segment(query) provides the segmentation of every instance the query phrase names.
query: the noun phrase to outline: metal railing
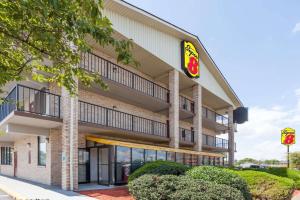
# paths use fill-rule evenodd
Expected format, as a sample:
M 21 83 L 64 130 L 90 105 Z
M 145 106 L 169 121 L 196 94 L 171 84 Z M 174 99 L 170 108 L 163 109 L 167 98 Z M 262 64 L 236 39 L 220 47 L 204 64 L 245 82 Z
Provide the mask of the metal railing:
M 16 85 L 11 91 L 5 99 L 4 103 L 0 105 L 0 120 L 3 120 L 7 116 L 14 110 L 23 112 L 32 113 L 40 115 L 53 117 L 60 118 L 61 114 L 60 109 L 60 96 L 46 91 L 39 90 L 25 86 L 21 85 Z
M 1 121 L 6 117 L 13 111 L 16 110 L 16 87 L 14 87 L 7 96 L 4 100 L 5 101 L 1 104 L 0 105 L 0 121 Z
M 194 113 L 194 102 L 190 100 L 185 97 L 181 96 L 179 96 L 179 101 L 180 109 L 181 109 Z
M 92 53 L 83 53 L 81 61 L 80 66 L 87 71 L 100 74 L 101 76 L 105 78 L 136 90 L 165 102 L 169 102 L 169 90 L 151 81 L 146 79 L 115 64 L 111 62 Z
M 212 120 L 219 124 L 226 126 L 228 126 L 229 121 L 228 118 L 215 112 L 216 111 L 213 111 L 205 107 L 202 107 L 202 116 L 210 120 Z
M 152 135 L 164 137 L 168 137 L 168 124 L 140 117 L 126 113 L 107 108 L 97 105 L 81 101 L 79 101 L 79 121 L 86 123 L 90 123 L 104 126 L 116 128 L 124 130 Z
M 182 128 L 179 128 L 180 141 L 189 142 L 194 143 L 194 133 L 193 129 L 190 130 Z
M 215 147 L 219 148 L 228 149 L 228 140 L 221 138 L 219 138 L 217 137 L 204 134 L 202 136 L 203 145 L 209 146 L 211 147 Z

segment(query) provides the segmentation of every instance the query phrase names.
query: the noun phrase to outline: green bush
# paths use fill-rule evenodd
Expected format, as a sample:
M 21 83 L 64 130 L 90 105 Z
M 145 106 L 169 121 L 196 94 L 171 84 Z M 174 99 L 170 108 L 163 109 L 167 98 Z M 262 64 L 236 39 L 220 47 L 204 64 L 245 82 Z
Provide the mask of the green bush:
M 299 189 L 300 189 L 300 171 L 298 170 L 285 168 L 283 167 L 269 167 L 271 168 L 259 169 L 253 169 L 256 171 L 260 171 L 275 175 L 277 176 L 289 178 L 294 180 L 296 185 L 296 188 Z
M 239 175 L 246 180 L 253 198 L 257 199 L 276 200 L 285 200 L 290 199 L 291 196 L 295 186 L 294 181 L 288 178 L 285 178 L 262 172 L 251 170 L 246 170 L 244 171 L 232 171 L 235 173 Z
M 243 196 L 240 191 L 236 189 L 229 186 L 214 183 L 201 180 L 193 179 L 189 177 L 185 176 L 165 175 L 161 176 L 155 175 L 144 175 L 130 182 L 128 185 L 129 190 L 135 199 L 140 200 L 200 200 L 244 200 Z
M 129 182 L 145 174 L 167 175 L 184 175 L 185 173 L 189 168 L 189 167 L 179 163 L 168 161 L 155 161 L 147 163 L 133 172 L 129 177 Z
M 224 168 L 220 168 L 211 166 L 199 166 L 191 169 L 192 170 L 187 171 L 187 175 L 195 179 L 199 179 L 201 180 L 214 182 L 218 184 L 222 184 L 230 186 L 239 190 L 243 195 L 245 200 L 251 200 L 251 195 L 246 182 L 241 177 L 234 173 L 230 170 Z

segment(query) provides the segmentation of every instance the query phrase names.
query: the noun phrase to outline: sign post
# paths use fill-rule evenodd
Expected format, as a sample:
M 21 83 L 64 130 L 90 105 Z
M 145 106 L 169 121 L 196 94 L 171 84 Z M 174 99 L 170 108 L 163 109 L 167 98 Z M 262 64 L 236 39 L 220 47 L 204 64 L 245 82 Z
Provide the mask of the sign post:
M 295 129 L 290 128 L 286 128 L 282 130 L 281 131 L 281 142 L 282 144 L 287 146 L 287 165 L 288 169 L 290 167 L 289 154 L 289 149 L 290 145 L 296 144 L 295 143 L 295 139 L 296 135 L 295 133 Z

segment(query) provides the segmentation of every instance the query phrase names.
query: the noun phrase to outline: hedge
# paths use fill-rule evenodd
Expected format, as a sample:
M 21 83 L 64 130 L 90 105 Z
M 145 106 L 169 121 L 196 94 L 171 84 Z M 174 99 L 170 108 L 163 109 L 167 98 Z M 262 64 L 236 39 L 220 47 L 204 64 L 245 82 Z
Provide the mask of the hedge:
M 246 170 L 244 171 L 232 171 L 235 173 L 239 175 L 246 180 L 247 183 L 249 187 L 251 193 L 254 199 L 278 200 L 285 200 L 290 199 L 291 196 L 295 187 L 295 185 L 294 181 L 288 178 L 281 177 L 263 172 L 256 171 L 250 170 Z
M 136 200 L 196 200 L 244 200 L 244 198 L 240 191 L 232 187 L 211 182 L 201 180 L 193 179 L 189 177 L 185 176 L 165 175 L 160 176 L 156 175 L 144 175 L 130 182 L 128 186 L 130 192 Z
M 252 170 L 259 171 L 260 171 L 275 175 L 277 176 L 289 178 L 295 181 L 296 187 L 298 189 L 300 189 L 300 171 L 298 170 L 285 168 L 283 167 L 269 167 L 271 168 L 258 169 L 254 169 Z
M 162 161 L 158 160 L 160 161 L 155 161 L 147 163 L 133 172 L 129 177 L 129 182 L 145 174 L 167 175 L 169 174 L 172 175 L 184 175 L 187 170 L 191 168 L 190 167 L 183 165 L 184 164 L 168 161 Z
M 216 167 L 210 166 L 199 166 L 193 168 L 185 173 L 189 176 L 195 179 L 199 179 L 201 180 L 214 182 L 218 184 L 222 184 L 230 186 L 239 190 L 243 195 L 245 200 L 252 200 L 251 195 L 249 190 L 247 184 L 243 178 L 234 173 L 230 170 L 223 168 Z

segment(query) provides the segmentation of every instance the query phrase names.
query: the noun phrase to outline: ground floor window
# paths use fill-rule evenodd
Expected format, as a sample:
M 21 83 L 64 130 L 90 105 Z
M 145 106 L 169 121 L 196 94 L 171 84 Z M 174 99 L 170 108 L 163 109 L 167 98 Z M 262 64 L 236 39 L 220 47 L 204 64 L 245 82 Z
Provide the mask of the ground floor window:
M 131 148 L 118 146 L 116 148 L 116 182 L 119 183 L 126 183 L 128 180 L 129 175 L 131 171 Z
M 12 148 L 10 147 L 1 147 L 1 165 L 11 165 L 12 163 Z
M 157 160 L 166 160 L 166 152 L 164 151 L 157 151 Z
M 147 162 L 156 161 L 156 151 L 154 150 L 145 150 L 145 161 Z
M 38 165 L 42 166 L 46 166 L 46 157 L 47 153 L 46 144 L 46 137 L 42 136 L 38 136 Z
M 145 150 L 144 149 L 132 148 L 132 167 L 131 165 L 132 171 L 133 171 L 140 167 L 144 164 L 145 161 L 143 160 L 145 160 L 144 153 Z
M 79 158 L 79 170 L 83 171 L 79 173 L 81 182 L 94 182 L 96 181 L 100 184 L 125 184 L 128 182 L 128 178 L 130 174 L 143 165 L 148 162 L 159 160 L 165 160 L 174 161 L 190 166 L 195 166 L 199 164 L 201 160 L 207 165 L 212 164 L 216 164 L 219 162 L 214 162 L 214 157 L 205 156 L 188 154 L 186 153 L 170 152 L 159 150 L 154 150 L 138 148 L 134 148 L 121 146 L 114 146 L 104 145 L 94 143 L 85 149 L 79 149 L 78 160 Z

